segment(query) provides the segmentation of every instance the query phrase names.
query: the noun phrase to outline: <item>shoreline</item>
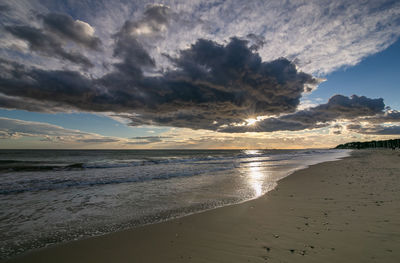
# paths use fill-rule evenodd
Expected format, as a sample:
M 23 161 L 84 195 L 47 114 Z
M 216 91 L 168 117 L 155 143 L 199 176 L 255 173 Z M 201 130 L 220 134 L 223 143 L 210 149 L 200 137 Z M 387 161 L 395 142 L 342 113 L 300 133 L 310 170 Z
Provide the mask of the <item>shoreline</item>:
M 273 153 L 253 152 L 237 152 L 234 156 L 239 155 L 237 161 L 241 162 L 244 157 L 244 168 L 246 172 L 240 171 L 240 169 L 233 169 L 229 179 L 218 188 L 223 192 L 227 189 L 235 194 L 231 196 L 225 194 L 225 198 L 219 198 L 218 194 L 209 200 L 209 202 L 195 202 L 202 199 L 197 197 L 202 195 L 201 191 L 191 192 L 183 197 L 183 204 L 187 200 L 193 200 L 194 202 L 189 201 L 185 207 L 173 207 L 170 209 L 165 209 L 157 213 L 135 218 L 131 218 L 109 224 L 104 224 L 100 229 L 91 228 L 91 224 L 95 222 L 84 225 L 72 224 L 67 232 L 58 233 L 56 227 L 54 232 L 48 231 L 56 222 L 50 219 L 55 218 L 51 214 L 47 217 L 48 225 L 44 225 L 39 228 L 33 225 L 37 238 L 33 238 L 29 235 L 25 238 L 20 234 L 18 239 L 14 239 L 14 243 L 7 243 L 7 238 L 2 240 L 6 242 L 2 248 L 0 260 L 10 259 L 33 251 L 51 247 L 71 242 L 136 228 L 148 225 L 160 223 L 190 215 L 199 213 L 223 207 L 238 204 L 256 199 L 270 191 L 276 186 L 279 180 L 293 173 L 298 170 L 305 169 L 311 165 L 327 161 L 332 161 L 343 158 L 349 155 L 350 150 L 333 150 L 319 149 L 315 150 L 288 151 L 282 150 Z M 69 209 L 74 208 L 73 204 L 66 203 L 62 206 L 52 207 L 50 203 L 49 210 L 54 211 L 60 210 L 62 214 L 65 208 Z M 261 156 L 261 163 L 255 163 L 255 169 L 250 168 L 246 165 L 249 157 L 253 163 L 253 156 Z M 199 177 L 195 176 L 192 180 L 189 175 L 187 183 L 187 187 L 191 187 L 191 184 L 199 184 Z M 295 165 L 285 164 L 285 160 L 291 160 L 290 154 L 294 154 Z M 238 194 L 240 189 L 249 191 L 247 196 Z M 239 184 L 237 189 L 230 187 L 236 179 Z M 68 222 L 70 216 L 75 216 L 64 212 L 64 219 Z M 98 193 L 94 190 L 92 194 L 83 192 L 83 196 L 91 196 Z M 277 163 L 270 169 L 265 169 L 270 162 Z M 9 230 L 19 231 L 18 224 L 14 227 L 10 226 Z M 283 159 L 277 156 L 275 161 L 273 155 L 278 155 L 283 154 Z M 208 191 L 212 195 L 219 192 L 214 190 Z M 126 202 L 135 203 L 127 197 L 126 197 Z M 104 193 L 107 196 L 107 190 L 103 190 L 100 196 Z M 272 160 L 265 159 L 264 156 L 270 156 Z M 175 196 L 171 196 L 170 202 L 177 202 L 172 198 Z M 46 215 L 40 215 L 36 216 L 46 218 Z M 110 216 L 106 213 L 102 213 L 105 217 Z M 18 212 L 24 212 L 23 207 Z M 303 161 L 296 161 L 296 159 L 303 159 Z M 24 230 L 29 230 L 29 225 Z M 46 200 L 46 194 L 42 197 Z M 97 220 L 102 217 L 98 215 Z M 147 191 L 142 191 L 145 195 Z M 149 197 L 144 195 L 144 199 Z M 30 207 L 25 207 L 25 209 L 30 209 Z M 81 219 L 85 222 L 85 217 Z M 176 192 L 180 193 L 179 188 Z M 213 159 L 208 156 L 207 159 Z M 277 169 L 273 167 L 282 167 Z M 63 200 L 62 196 L 59 200 Z
M 312 183 L 320 187 L 328 180 L 315 180 L 317 175 L 326 168 L 341 168 L 345 162 L 356 162 L 360 159 L 379 156 L 384 159 L 391 158 L 399 152 L 392 153 L 384 150 L 353 151 L 349 156 L 339 160 L 319 163 L 297 171 L 278 181 L 278 185 L 272 190 L 257 198 L 239 203 L 199 212 L 166 221 L 89 238 L 55 245 L 22 254 L 3 262 L 89 262 L 93 261 L 102 262 L 126 262 L 134 260 L 138 262 L 185 262 L 189 261 L 198 262 L 270 262 L 283 262 L 290 260 L 310 262 L 310 257 L 322 253 L 316 253 L 318 245 L 311 242 L 317 236 L 319 240 L 323 232 L 337 233 L 329 221 L 322 223 L 320 232 L 315 232 L 310 236 L 306 230 L 315 224 L 310 219 L 316 217 L 325 220 L 330 216 L 329 205 L 336 204 L 335 198 L 325 197 L 321 201 L 329 206 L 325 208 L 319 204 L 319 211 L 318 216 L 309 211 L 311 215 L 300 215 L 299 206 L 305 211 L 311 207 L 303 202 L 311 199 L 307 195 L 308 191 L 302 191 L 305 186 L 300 184 L 307 183 L 308 189 Z M 297 239 L 303 239 L 305 234 L 312 244 L 304 244 L 300 248 L 294 244 L 288 245 Z M 400 257 L 399 252 L 389 248 L 384 252 L 390 256 L 395 256 L 393 261 L 384 260 L 386 262 L 396 262 Z M 324 248 L 324 254 L 330 258 L 335 254 L 336 247 Z M 324 171 L 332 177 L 338 170 L 332 171 L 328 169 Z M 400 231 L 395 232 L 395 240 L 400 241 Z M 342 228 L 348 226 L 350 222 L 344 222 Z M 288 207 L 288 202 L 294 202 L 293 207 Z M 303 199 L 299 200 L 294 197 L 303 195 Z M 393 168 L 400 172 L 399 164 Z M 351 209 L 350 215 L 355 213 L 356 209 Z M 284 237 L 296 237 L 288 240 Z M 282 225 L 288 224 L 283 230 Z M 363 261 L 370 259 L 362 257 Z M 291 229 L 292 225 L 299 225 Z M 383 205 L 378 201 L 379 206 Z M 331 242 L 335 241 L 334 237 Z

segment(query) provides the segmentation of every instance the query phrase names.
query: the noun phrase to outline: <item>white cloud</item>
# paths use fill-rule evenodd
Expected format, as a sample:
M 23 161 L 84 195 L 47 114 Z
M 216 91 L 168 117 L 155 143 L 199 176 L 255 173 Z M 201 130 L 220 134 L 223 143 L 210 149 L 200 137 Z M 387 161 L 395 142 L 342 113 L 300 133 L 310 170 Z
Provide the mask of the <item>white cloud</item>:
M 0 139 L 18 139 L 22 137 L 39 137 L 41 141 L 60 142 L 66 142 L 97 143 L 111 143 L 120 142 L 121 140 L 117 138 L 108 137 L 92 133 L 83 132 L 78 130 L 66 129 L 59 126 L 46 123 L 36 122 L 30 121 L 26 121 L 15 119 L 0 117 Z
M 190 30 L 183 24 L 172 25 L 170 30 L 166 35 L 165 40 L 159 43 L 159 48 L 165 52 L 172 53 L 176 50 L 186 47 L 198 38 L 208 38 L 222 43 L 233 36 L 244 37 L 250 33 L 260 36 L 265 39 L 265 44 L 259 51 L 265 61 L 283 57 L 296 60 L 303 71 L 310 73 L 327 73 L 345 65 L 355 65 L 364 57 L 382 50 L 386 48 L 400 36 L 400 2 L 392 2 L 391 6 L 388 1 L 369 1 L 323 1 L 225 1 L 212 4 L 201 3 L 184 5 L 177 8 L 172 5 L 170 9 L 184 16 L 180 18 L 182 23 L 186 19 L 200 22 L 190 25 Z
M 76 25 L 77 25 L 81 28 L 83 32 L 89 36 L 93 36 L 95 31 L 96 30 L 87 23 L 83 21 L 77 20 L 75 21 Z
M 263 60 L 272 60 L 282 56 L 295 61 L 304 72 L 318 74 L 326 74 L 340 67 L 355 65 L 367 56 L 383 50 L 400 37 L 400 1 L 381 1 L 372 0 L 362 1 L 329 0 L 289 1 L 244 1 L 236 0 L 211 2 L 203 0 L 190 1 L 177 0 L 175 1 L 163 1 L 163 4 L 170 7 L 172 19 L 166 30 L 162 30 L 160 38 L 152 41 L 149 51 L 156 61 L 159 67 L 169 66 L 168 61 L 162 54 L 176 55 L 180 49 L 186 48 L 200 38 L 210 39 L 222 43 L 234 36 L 245 37 L 250 33 L 258 36 L 266 42 L 259 50 Z M 46 6 L 39 1 L 14 1 L 6 4 L 12 5 L 13 13 L 0 20 L 4 24 L 31 20 L 32 13 L 45 13 L 51 11 L 66 12 L 88 25 L 88 29 L 96 29 L 95 35 L 101 38 L 104 48 L 103 53 L 86 54 L 98 65 L 90 71 L 96 74 L 103 74 L 107 71 L 101 64 L 112 64 L 112 46 L 114 42 L 112 35 L 116 33 L 126 20 L 141 21 L 144 11 L 148 6 L 148 1 L 136 1 L 131 3 L 112 1 L 89 1 L 58 4 L 46 2 Z M 145 33 L 147 24 L 143 23 L 139 29 Z M 54 62 L 50 65 L 54 68 Z

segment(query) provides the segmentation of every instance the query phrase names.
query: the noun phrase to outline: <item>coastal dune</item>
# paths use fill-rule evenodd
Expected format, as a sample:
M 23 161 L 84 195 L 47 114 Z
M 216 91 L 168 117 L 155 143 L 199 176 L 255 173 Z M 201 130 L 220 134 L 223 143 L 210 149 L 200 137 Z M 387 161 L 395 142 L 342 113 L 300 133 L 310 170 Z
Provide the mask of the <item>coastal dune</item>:
M 281 180 L 276 188 L 260 198 L 239 204 L 216 209 L 165 222 L 72 242 L 30 252 L 5 262 L 400 262 L 400 151 L 385 150 L 354 151 L 351 156 L 337 161 L 321 163 L 299 171 Z

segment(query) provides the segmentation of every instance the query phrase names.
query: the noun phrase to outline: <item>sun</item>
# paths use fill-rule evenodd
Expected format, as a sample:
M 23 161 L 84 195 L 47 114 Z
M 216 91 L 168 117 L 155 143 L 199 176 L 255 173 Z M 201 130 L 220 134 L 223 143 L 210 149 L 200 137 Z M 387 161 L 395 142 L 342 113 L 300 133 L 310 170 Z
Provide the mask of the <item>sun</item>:
M 254 125 L 257 121 L 258 123 L 258 120 L 253 118 L 250 118 L 245 120 L 246 121 L 246 125 L 249 126 Z

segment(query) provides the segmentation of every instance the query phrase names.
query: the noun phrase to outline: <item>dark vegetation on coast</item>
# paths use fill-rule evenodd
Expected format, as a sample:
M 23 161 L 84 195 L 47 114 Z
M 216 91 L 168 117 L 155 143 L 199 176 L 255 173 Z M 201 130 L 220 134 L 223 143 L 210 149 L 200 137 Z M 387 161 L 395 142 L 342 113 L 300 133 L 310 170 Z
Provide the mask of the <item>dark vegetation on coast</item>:
M 373 141 L 361 142 L 351 142 L 343 144 L 341 144 L 335 147 L 337 149 L 356 149 L 375 148 L 392 148 L 390 149 L 400 148 L 400 139 L 392 139 L 388 140 Z

